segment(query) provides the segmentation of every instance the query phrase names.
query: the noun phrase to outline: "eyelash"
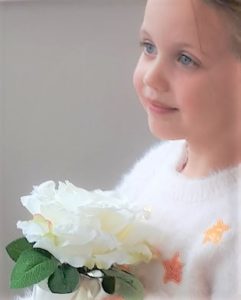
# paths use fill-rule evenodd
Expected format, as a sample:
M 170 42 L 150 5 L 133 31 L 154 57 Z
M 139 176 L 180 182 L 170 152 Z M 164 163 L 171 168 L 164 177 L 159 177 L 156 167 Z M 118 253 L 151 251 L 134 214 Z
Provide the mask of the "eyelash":
M 192 58 L 187 55 L 183 53 L 181 53 L 178 58 L 178 62 L 180 62 L 181 64 L 180 60 L 183 56 L 184 57 L 188 59 L 190 63 L 191 64 L 186 65 L 188 64 L 181 63 L 183 64 L 181 65 L 188 66 L 198 66 L 198 65 Z
M 189 56 L 183 53 L 182 53 L 178 56 L 177 61 L 180 63 L 184 66 L 198 66 L 198 64 Z M 152 43 L 148 42 L 147 42 L 143 41 L 145 42 L 140 42 L 140 47 L 144 49 L 144 54 L 150 56 L 148 55 L 152 55 L 154 54 L 147 51 L 147 47 L 151 47 L 155 49 L 155 47 Z M 190 63 L 191 64 L 187 64 L 183 63 L 180 61 L 182 57 L 184 57 L 188 59 Z
M 155 48 L 155 47 L 152 43 L 148 42 L 147 42 L 143 41 L 145 42 L 140 42 L 140 47 L 143 48 L 144 53 L 148 55 L 151 55 L 151 52 L 150 54 L 147 50 L 146 52 L 147 47 L 151 47 Z

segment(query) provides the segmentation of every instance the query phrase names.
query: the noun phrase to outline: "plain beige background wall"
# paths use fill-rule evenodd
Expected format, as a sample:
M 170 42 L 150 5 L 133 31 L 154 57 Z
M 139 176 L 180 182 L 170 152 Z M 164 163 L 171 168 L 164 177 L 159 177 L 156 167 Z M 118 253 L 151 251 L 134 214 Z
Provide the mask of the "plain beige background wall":
M 4 252 L 4 245 L 21 234 L 16 229 L 16 220 L 28 218 L 28 214 L 20 204 L 19 197 L 31 192 L 33 186 L 50 179 L 57 181 L 67 179 L 77 185 L 90 189 L 99 188 L 112 189 L 121 177 L 146 150 L 155 141 L 148 132 L 145 115 L 135 95 L 132 85 L 132 74 L 140 52 L 139 46 L 138 33 L 142 18 L 145 0 L 46 0 L 34 1 L 16 1 L 0 3 L 0 114 L 1 118 L 0 139 L 1 171 L 0 190 L 1 201 L 0 256 L 0 299 L 9 299 L 8 278 L 12 264 Z
M 4 281 L 6 282 L 7 281 L 2 278 L 7 275 L 2 271 L 5 266 L 3 262 L 7 259 L 5 254 L 3 250 L 4 248 L 4 243 L 5 239 L 3 235 L 4 231 L 4 216 L 3 183 L 3 143 L 4 145 L 3 138 L 3 84 L 3 34 L 4 30 L 3 25 L 3 12 L 0 4 L 0 250 L 1 248 L 0 255 L 0 299 L 2 299 L 4 287 L 6 289 Z

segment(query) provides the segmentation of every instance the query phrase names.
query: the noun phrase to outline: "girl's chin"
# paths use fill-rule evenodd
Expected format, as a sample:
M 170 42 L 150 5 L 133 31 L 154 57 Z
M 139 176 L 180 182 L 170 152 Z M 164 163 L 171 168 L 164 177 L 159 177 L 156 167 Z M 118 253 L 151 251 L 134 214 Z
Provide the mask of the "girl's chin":
M 183 139 L 184 137 L 177 128 L 172 128 L 171 126 L 167 126 L 167 124 L 164 125 L 166 126 L 162 126 L 159 124 L 153 124 L 152 122 L 148 122 L 149 128 L 149 130 L 154 137 L 161 140 L 172 140 Z

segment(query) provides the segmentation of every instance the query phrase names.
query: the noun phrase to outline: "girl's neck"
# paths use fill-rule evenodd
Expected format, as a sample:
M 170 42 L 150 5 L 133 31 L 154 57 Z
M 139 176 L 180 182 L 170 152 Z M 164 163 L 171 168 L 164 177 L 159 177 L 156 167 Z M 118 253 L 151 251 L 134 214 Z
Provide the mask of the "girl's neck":
M 210 143 L 202 147 L 199 145 L 195 147 L 193 144 L 187 142 L 187 146 L 186 161 L 184 162 L 182 170 L 180 172 L 187 177 L 192 178 L 199 178 L 206 177 L 213 171 L 218 171 L 223 170 L 230 167 L 233 167 L 241 163 L 241 142 L 236 143 L 224 144 L 219 144 L 215 141 L 214 143 Z

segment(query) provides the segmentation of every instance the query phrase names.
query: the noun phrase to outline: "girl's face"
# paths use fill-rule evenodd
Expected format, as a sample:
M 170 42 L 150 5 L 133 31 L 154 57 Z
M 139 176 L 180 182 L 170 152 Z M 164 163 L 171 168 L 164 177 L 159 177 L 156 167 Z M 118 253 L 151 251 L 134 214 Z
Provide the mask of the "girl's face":
M 237 132 L 237 123 L 241 115 L 240 104 L 241 90 L 240 86 L 241 78 L 241 63 L 231 51 L 230 33 L 227 20 L 221 13 L 199 0 L 148 0 L 144 18 L 140 33 L 141 44 L 143 49 L 133 77 L 135 88 L 141 102 L 148 115 L 148 121 L 151 132 L 157 137 L 163 139 L 184 139 L 200 142 L 227 136 L 232 132 Z

